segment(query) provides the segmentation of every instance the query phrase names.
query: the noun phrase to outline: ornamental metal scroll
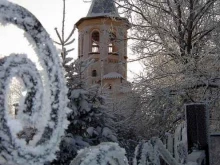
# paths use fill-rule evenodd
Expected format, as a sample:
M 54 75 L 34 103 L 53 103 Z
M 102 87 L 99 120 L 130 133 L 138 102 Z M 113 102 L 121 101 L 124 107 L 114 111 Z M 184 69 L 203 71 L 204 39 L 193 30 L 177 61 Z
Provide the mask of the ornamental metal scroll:
M 67 105 L 67 90 L 63 72 L 59 58 L 53 43 L 48 34 L 36 17 L 24 8 L 20 6 L 4 0 L 0 0 L 0 23 L 4 25 L 7 24 L 13 24 L 26 32 L 27 36 L 33 40 L 36 45 L 35 51 L 44 70 L 45 76 L 43 80 L 41 74 L 34 63 L 24 54 L 12 54 L 0 59 L 0 162 L 3 158 L 8 164 L 21 164 L 36 165 L 43 164 L 47 161 L 52 161 L 55 157 L 55 153 L 58 149 L 59 143 L 64 132 L 64 128 L 66 128 L 68 124 L 66 115 L 68 110 Z M 7 97 L 9 90 L 9 83 L 13 77 L 18 77 L 24 84 L 26 90 L 26 94 L 17 108 L 18 117 L 13 119 L 10 115 L 7 103 Z

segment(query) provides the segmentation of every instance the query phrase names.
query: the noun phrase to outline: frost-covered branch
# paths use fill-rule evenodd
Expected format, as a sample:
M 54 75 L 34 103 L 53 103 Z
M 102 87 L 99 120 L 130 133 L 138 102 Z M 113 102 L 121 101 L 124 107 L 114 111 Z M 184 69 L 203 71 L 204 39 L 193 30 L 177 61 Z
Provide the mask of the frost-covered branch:
M 176 121 L 177 116 L 183 116 L 183 108 L 185 103 L 198 102 L 206 102 L 210 109 L 215 109 L 215 114 L 219 115 L 218 101 L 220 97 L 220 90 L 219 57 L 220 53 L 219 34 L 219 20 L 220 16 L 219 9 L 219 1 L 215 0 L 198 0 L 194 1 L 170 0 L 165 1 L 159 0 L 155 1 L 139 0 L 125 0 L 121 1 L 115 0 L 119 8 L 130 21 L 133 26 L 129 38 L 133 39 L 132 48 L 133 54 L 137 55 L 136 59 L 141 61 L 144 68 L 141 74 L 137 75 L 135 86 L 141 97 L 142 111 L 146 112 L 147 120 L 148 118 L 149 128 L 163 132 L 174 129 L 173 121 Z M 215 122 L 215 124 L 220 125 L 220 123 Z M 215 128 L 219 127 L 213 125 Z

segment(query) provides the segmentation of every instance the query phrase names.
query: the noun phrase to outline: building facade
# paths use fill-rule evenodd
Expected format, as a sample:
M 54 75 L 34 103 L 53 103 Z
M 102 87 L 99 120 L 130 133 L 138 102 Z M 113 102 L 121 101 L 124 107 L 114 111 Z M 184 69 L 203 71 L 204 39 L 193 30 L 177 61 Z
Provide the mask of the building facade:
M 120 17 L 117 9 L 113 1 L 114 0 L 93 0 L 90 8 L 88 13 L 86 17 L 80 19 L 76 24 L 78 31 L 79 36 L 78 45 L 78 56 L 81 61 L 93 60 L 93 62 L 87 67 L 83 73 L 83 77 L 85 81 L 88 85 L 99 84 L 101 85 L 103 89 L 118 93 L 123 92 L 124 86 L 128 85 L 127 78 L 127 30 L 131 27 L 127 19 Z

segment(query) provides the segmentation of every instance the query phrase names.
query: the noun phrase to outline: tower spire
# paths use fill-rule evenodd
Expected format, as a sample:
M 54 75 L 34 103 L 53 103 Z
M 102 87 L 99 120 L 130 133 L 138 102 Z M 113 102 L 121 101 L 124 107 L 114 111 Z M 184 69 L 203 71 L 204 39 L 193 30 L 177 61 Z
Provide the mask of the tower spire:
M 117 9 L 113 0 L 93 0 L 91 6 L 87 15 L 87 17 L 103 16 L 107 16 L 120 17 Z

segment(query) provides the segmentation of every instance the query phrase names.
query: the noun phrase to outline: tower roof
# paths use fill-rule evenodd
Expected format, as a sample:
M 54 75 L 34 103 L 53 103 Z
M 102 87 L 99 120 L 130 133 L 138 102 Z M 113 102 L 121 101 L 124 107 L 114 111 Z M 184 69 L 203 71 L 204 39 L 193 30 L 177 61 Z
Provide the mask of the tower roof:
M 113 0 L 93 0 L 88 13 L 87 16 L 88 17 L 105 16 L 107 16 L 120 17 L 117 9 Z

